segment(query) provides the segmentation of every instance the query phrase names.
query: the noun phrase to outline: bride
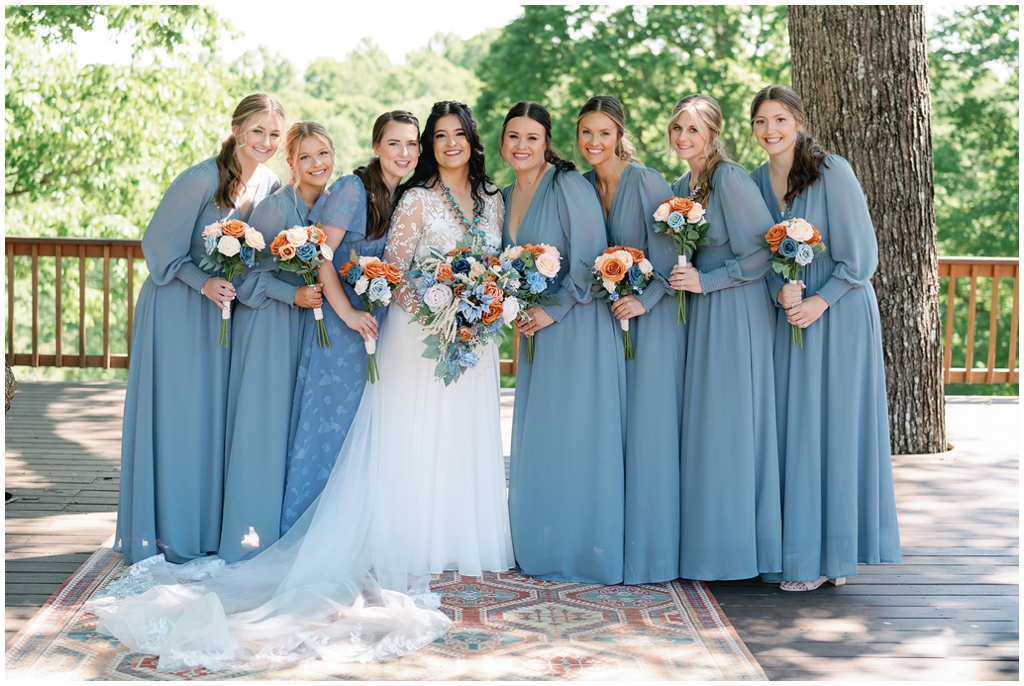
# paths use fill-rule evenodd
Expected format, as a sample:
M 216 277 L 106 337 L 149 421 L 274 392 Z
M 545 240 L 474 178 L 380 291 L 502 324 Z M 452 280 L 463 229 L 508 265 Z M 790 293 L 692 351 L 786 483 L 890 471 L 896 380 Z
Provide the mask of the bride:
M 452 625 L 429 590 L 430 574 L 452 569 L 473 577 L 485 571 L 504 571 L 514 564 L 509 530 L 500 428 L 497 352 L 494 348 L 450 387 L 433 379 L 435 362 L 422 358 L 424 331 L 410 316 L 416 305 L 415 287 L 403 283 L 387 316 L 378 351 L 381 380 L 368 386 L 336 465 L 321 496 L 278 542 L 249 561 L 230 564 L 213 557 L 173 566 L 157 556 L 138 563 L 87 608 L 98 616 L 97 631 L 117 637 L 133 651 L 158 654 L 158 671 L 280 666 L 311 657 L 367 661 L 414 651 L 444 634 Z M 436 102 L 421 134 L 423 151 L 414 175 L 406 184 L 393 217 L 384 258 L 407 271 L 415 258 L 473 243 L 495 253 L 501 248 L 503 202 L 485 175 L 483 149 L 470 109 L 459 102 Z

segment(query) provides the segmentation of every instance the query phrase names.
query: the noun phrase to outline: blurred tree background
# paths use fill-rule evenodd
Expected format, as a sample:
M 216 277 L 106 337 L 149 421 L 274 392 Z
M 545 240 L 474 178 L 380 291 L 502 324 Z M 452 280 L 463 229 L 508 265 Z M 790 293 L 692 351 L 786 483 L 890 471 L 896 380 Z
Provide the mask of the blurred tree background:
M 285 106 L 289 120 L 314 119 L 326 124 L 337 146 L 336 174 L 346 173 L 369 158 L 371 122 L 384 110 L 407 108 L 423 120 L 434 100 L 453 99 L 473 105 L 487 149 L 489 170 L 500 185 L 512 179 L 497 153 L 499 126 L 509 106 L 522 99 L 540 101 L 553 112 L 555 145 L 567 156 L 573 156 L 575 113 L 591 94 L 611 94 L 623 101 L 640 159 L 672 180 L 685 170 L 668 151 L 663 127 L 677 98 L 699 90 L 719 100 L 727 122 L 722 138 L 731 157 L 751 169 L 765 159 L 749 135 L 747 107 L 754 93 L 766 83 L 790 83 L 786 7 L 740 6 L 526 6 L 518 20 L 468 39 L 438 34 L 398 65 L 367 39 L 343 61 L 319 57 L 304 71 L 263 47 L 229 62 L 219 53 L 218 38 L 233 33 L 229 23 L 212 9 L 196 6 L 6 6 L 5 217 L 8 235 L 139 238 L 166 187 L 179 171 L 215 153 L 239 97 L 257 90 L 275 94 Z M 940 254 L 1010 256 L 1019 255 L 1019 19 L 1017 6 L 964 7 L 938 14 L 930 31 L 936 221 Z M 75 35 L 104 26 L 132 44 L 132 57 L 127 65 L 81 64 L 75 53 Z M 16 271 L 16 341 L 28 340 L 27 265 L 19 259 Z M 124 371 L 20 369 L 21 378 L 124 378 Z M 77 285 L 67 264 L 65 345 L 75 345 Z M 991 282 L 979 281 L 978 321 L 986 324 Z M 123 341 L 126 312 L 114 310 L 112 338 Z M 963 364 L 965 330 L 956 331 L 953 365 Z M 97 321 L 102 304 L 98 295 L 87 302 L 89 326 Z M 40 269 L 40 292 L 53 289 L 53 270 Z M 53 323 L 40 329 L 41 349 L 52 345 Z M 986 333 L 978 330 L 975 359 L 985 359 Z M 1017 386 L 985 388 L 974 385 L 969 390 L 1017 394 Z M 124 265 L 115 265 L 112 282 L 123 284 Z M 1009 337 L 1000 334 L 1000 359 L 1005 360 Z M 271 166 L 286 179 L 286 165 L 277 158 Z M 1008 332 L 1009 311 L 1000 314 L 1002 332 Z M 1011 288 L 1004 282 L 1000 298 L 1008 304 Z M 90 284 L 102 277 L 89 271 Z

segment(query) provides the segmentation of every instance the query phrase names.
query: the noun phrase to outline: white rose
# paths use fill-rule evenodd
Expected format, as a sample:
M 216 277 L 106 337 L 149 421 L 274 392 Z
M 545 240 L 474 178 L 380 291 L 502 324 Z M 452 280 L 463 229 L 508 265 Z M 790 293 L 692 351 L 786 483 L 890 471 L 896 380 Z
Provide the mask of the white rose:
M 333 250 L 326 242 L 320 246 L 321 253 L 325 260 L 329 261 L 333 260 L 334 255 Z
M 486 272 L 486 267 L 482 264 L 478 263 L 474 261 L 471 265 L 469 273 L 469 277 L 474 280 L 477 279 Z
M 354 290 L 357 295 L 362 295 L 367 289 L 369 281 L 364 277 L 360 277 L 354 285 Z
M 653 216 L 656 222 L 665 222 L 671 212 L 671 208 L 667 202 L 661 204 L 655 212 Z
M 698 223 L 704 216 L 705 210 L 700 203 L 694 202 L 690 211 L 684 215 L 689 223 Z
M 552 246 L 545 244 L 539 244 L 544 250 L 544 254 L 550 254 L 556 259 L 560 260 L 561 256 L 559 250 Z
M 505 250 L 500 259 L 511 261 L 517 260 L 523 251 L 523 246 L 511 246 Z
M 378 262 L 379 259 L 373 256 L 360 256 L 358 259 L 358 263 L 361 269 L 365 270 L 365 268 L 368 264 Z
M 612 257 L 620 261 L 624 264 L 625 268 L 628 269 L 634 264 L 632 256 L 628 251 L 620 250 L 612 253 Z
M 222 234 L 221 226 L 220 222 L 215 222 L 215 223 L 208 225 L 204 230 L 202 234 L 204 238 L 216 237 L 220 237 Z
M 489 271 L 498 276 L 502 276 L 503 272 L 500 264 L 496 265 L 492 265 Z
M 307 229 L 304 227 L 297 227 L 297 226 L 286 230 L 286 236 L 289 244 L 295 247 L 301 246 L 307 242 L 309 237 Z
M 538 257 L 535 262 L 537 270 L 544 276 L 548 278 L 553 278 L 558 274 L 560 266 L 560 260 L 557 254 L 553 254 L 546 250 L 543 254 Z
M 263 250 L 266 246 L 263 235 L 257 230 L 251 227 L 247 227 L 245 230 L 245 240 L 248 246 L 256 250 Z
M 809 223 L 802 219 L 792 219 L 788 225 L 786 231 L 788 237 L 800 242 L 805 242 L 813 237 L 814 227 Z
M 439 283 L 432 286 L 425 291 L 423 298 L 424 302 L 431 311 L 435 313 L 449 303 L 453 296 L 451 288 L 444 284 Z
M 605 290 L 609 293 L 615 292 L 616 287 L 616 283 L 607 279 L 603 279 L 602 284 Z
M 222 254 L 229 257 L 237 255 L 239 252 L 241 247 L 240 242 L 236 238 L 229 236 L 222 236 L 218 243 L 218 251 Z
M 653 271 L 653 266 L 647 258 L 644 258 L 638 265 L 640 270 L 642 274 L 647 275 L 651 274 Z
M 595 259 L 594 268 L 598 273 L 602 273 L 603 267 L 606 262 L 610 259 L 612 259 L 612 255 L 602 254 Z
M 520 304 L 517 298 L 511 297 L 504 299 L 502 303 L 502 318 L 505 324 L 510 324 L 515 320 L 519 313 L 520 309 Z

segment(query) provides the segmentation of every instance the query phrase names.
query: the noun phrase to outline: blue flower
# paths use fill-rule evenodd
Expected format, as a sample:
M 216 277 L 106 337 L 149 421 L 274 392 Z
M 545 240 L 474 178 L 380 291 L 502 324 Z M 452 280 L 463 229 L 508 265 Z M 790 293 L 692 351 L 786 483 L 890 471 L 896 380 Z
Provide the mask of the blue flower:
M 612 292 L 611 294 L 610 292 L 608 299 L 612 302 L 616 302 L 620 297 L 618 293 L 616 292 Z
M 468 274 L 471 268 L 471 265 L 468 260 L 463 258 L 457 260 L 451 265 L 453 272 L 457 273 Z
M 525 264 L 522 259 L 518 258 L 511 263 L 512 268 L 518 272 L 522 273 L 525 268 Z
M 799 244 L 794 239 L 787 237 L 781 241 L 778 252 L 782 257 L 792 258 L 796 256 L 799 249 Z
M 538 294 L 543 292 L 547 287 L 546 278 L 539 272 L 531 271 L 526 273 L 526 281 L 531 294 Z
M 242 246 L 239 252 L 240 261 L 247 267 L 252 267 L 255 263 L 254 252 L 252 248 L 248 246 Z
M 475 322 L 480 320 L 481 316 L 489 310 L 489 305 L 478 305 L 468 300 L 463 295 L 458 304 L 458 312 L 463 315 L 468 322 Z
M 634 264 L 628 269 L 627 274 L 626 274 L 632 286 L 635 287 L 641 283 L 643 279 L 643 275 L 638 265 Z
M 417 291 L 421 296 L 429 288 L 438 283 L 436 277 L 432 274 L 426 273 L 418 280 Z M 353 266 L 353 270 L 359 268 Z
M 209 254 L 213 253 L 216 249 L 218 244 L 218 237 L 210 236 L 204 239 L 204 247 L 207 253 Z
M 296 248 L 296 256 L 303 261 L 309 261 L 315 258 L 317 254 L 317 247 L 311 243 L 306 243 Z
M 670 228 L 676 229 L 682 226 L 685 222 L 685 217 L 680 213 L 676 211 L 672 211 L 667 217 L 666 222 Z
M 475 367 L 479 360 L 478 356 L 468 349 L 464 349 L 459 352 L 458 363 L 465 368 L 470 368 Z
M 814 257 L 814 252 L 811 246 L 805 244 L 800 245 L 795 257 L 795 261 L 801 266 L 805 266 L 813 261 Z
M 388 297 L 390 289 L 386 280 L 382 277 L 378 277 L 371 280 L 367 289 L 367 294 L 372 301 L 381 301 Z

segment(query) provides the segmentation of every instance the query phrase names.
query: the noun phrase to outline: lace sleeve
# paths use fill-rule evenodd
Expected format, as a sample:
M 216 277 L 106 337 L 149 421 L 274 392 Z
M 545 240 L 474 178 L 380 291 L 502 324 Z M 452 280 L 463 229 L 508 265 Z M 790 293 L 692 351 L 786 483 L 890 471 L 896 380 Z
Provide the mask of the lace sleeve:
M 404 279 L 395 293 L 398 302 L 407 312 L 413 312 L 419 304 L 415 285 L 408 282 L 408 272 L 415 257 L 423 230 L 423 201 L 421 195 L 414 188 L 404 194 L 392 217 L 384 252 L 384 261 L 399 265 Z

